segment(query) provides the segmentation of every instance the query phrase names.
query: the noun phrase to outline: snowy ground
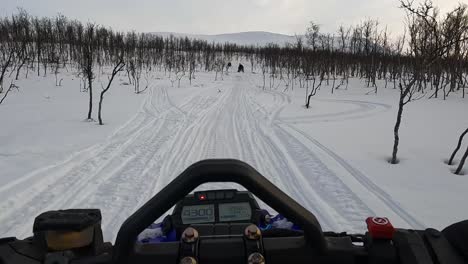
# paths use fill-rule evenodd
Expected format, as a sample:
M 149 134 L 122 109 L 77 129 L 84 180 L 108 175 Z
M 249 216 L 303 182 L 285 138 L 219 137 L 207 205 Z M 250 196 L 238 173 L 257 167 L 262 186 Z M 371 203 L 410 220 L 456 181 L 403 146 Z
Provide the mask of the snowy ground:
M 327 87 L 322 89 L 309 110 L 302 108 L 305 90 L 297 88 L 286 93 L 260 89 L 261 75 L 233 73 L 216 83 L 213 74 L 200 74 L 191 87 L 184 79 L 181 88 L 172 88 L 168 80 L 156 80 L 144 95 L 133 95 L 131 86 L 119 85 L 126 80 L 122 77 L 105 100 L 105 126 L 84 122 L 87 94 L 79 92 L 79 82 L 69 75 L 64 81 L 64 87 L 55 87 L 53 78 L 32 78 L 18 83 L 22 90 L 13 94 L 0 109 L 0 202 L 0 236 L 15 235 L 21 238 L 30 234 L 34 217 L 44 210 L 75 207 L 86 208 L 102 208 L 105 239 L 114 239 L 119 226 L 132 212 L 193 162 L 208 158 L 237 158 L 249 163 L 317 216 L 325 230 L 346 231 L 364 231 L 364 218 L 371 215 L 388 216 L 397 226 L 420 228 L 427 226 L 443 227 L 455 221 L 468 218 L 468 212 L 460 209 L 467 198 L 468 178 L 453 175 L 443 161 L 449 155 L 458 134 L 467 124 L 465 120 L 468 104 L 460 99 L 453 98 L 446 102 L 422 100 L 408 105 L 402 126 L 401 165 L 389 165 L 386 161 L 391 149 L 397 91 L 381 89 L 378 95 L 368 95 L 359 80 L 352 82 L 349 90 L 338 90 L 333 96 Z

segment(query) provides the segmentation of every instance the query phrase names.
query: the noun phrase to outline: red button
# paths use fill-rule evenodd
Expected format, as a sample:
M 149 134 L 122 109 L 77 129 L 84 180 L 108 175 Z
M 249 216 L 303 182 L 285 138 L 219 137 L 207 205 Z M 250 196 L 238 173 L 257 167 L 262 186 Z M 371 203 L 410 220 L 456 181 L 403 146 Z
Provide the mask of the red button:
M 370 217 L 366 219 L 368 230 L 370 234 L 373 239 L 387 239 L 389 240 L 393 238 L 393 235 L 395 231 L 395 229 L 387 218 L 381 217 Z

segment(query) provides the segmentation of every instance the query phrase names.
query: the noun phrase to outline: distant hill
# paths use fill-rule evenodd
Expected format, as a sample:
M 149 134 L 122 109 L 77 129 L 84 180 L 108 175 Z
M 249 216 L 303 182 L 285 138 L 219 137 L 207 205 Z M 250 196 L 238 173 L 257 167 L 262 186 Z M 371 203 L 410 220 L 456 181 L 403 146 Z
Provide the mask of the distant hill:
M 222 43 L 227 43 L 225 42 L 233 43 L 241 45 L 246 45 L 265 46 L 270 43 L 274 43 L 279 45 L 284 46 L 289 43 L 294 43 L 296 39 L 292 36 L 281 34 L 268 32 L 258 31 L 253 31 L 249 32 L 232 33 L 212 35 L 194 34 L 179 33 L 169 32 L 153 32 L 153 34 L 158 35 L 165 37 L 172 35 L 176 37 L 187 37 L 193 39 L 198 39 L 205 40 L 209 42 Z

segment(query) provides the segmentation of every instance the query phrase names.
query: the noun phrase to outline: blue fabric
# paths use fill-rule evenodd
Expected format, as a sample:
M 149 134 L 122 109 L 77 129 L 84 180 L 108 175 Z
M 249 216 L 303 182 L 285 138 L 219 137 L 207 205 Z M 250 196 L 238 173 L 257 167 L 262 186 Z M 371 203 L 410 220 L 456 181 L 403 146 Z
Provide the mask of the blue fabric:
M 151 238 L 141 240 L 140 243 L 149 244 L 161 243 L 168 242 L 174 242 L 178 241 L 175 228 L 169 232 L 169 233 L 164 236 L 159 236 Z M 263 224 L 257 223 L 257 224 L 262 231 L 270 230 L 275 229 L 275 223 L 276 223 L 280 221 L 287 221 L 287 220 L 283 215 L 279 214 L 275 216 L 274 216 L 268 224 Z M 302 231 L 302 229 L 297 225 L 293 223 L 292 227 L 290 228 L 278 228 L 281 229 L 285 229 L 297 231 Z M 155 223 L 146 229 L 152 229 L 163 228 L 162 223 Z M 264 212 L 269 215 L 267 211 Z

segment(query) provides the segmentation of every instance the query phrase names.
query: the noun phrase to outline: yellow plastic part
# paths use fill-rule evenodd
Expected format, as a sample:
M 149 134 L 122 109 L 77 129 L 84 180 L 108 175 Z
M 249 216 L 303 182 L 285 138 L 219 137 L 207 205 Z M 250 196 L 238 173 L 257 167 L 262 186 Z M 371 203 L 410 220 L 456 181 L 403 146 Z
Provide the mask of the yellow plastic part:
M 93 241 L 94 233 L 94 227 L 90 226 L 92 227 L 87 228 L 82 231 L 78 232 L 68 231 L 46 231 L 46 239 L 48 248 L 55 251 L 60 251 L 73 249 L 85 247 L 91 245 Z

